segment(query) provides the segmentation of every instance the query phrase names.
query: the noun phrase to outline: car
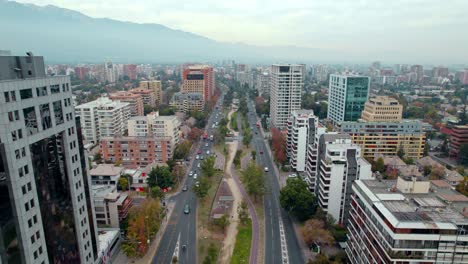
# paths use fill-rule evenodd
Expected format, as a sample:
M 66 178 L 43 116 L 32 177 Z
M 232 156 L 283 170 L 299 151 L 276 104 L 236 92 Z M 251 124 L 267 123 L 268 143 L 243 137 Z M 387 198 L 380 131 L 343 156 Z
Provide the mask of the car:
M 255 130 L 255 134 L 258 134 L 257 130 L 256 132 Z
M 200 185 L 199 181 L 196 181 L 195 184 L 196 187 L 199 187 Z
M 189 176 L 193 176 L 194 172 L 192 171 L 190 171 L 189 174 Z
M 260 154 L 263 154 L 263 150 L 260 150 Z
M 205 143 L 205 147 L 209 147 L 209 143 Z
M 208 155 L 210 155 L 210 150 L 207 150 L 206 153 Z
M 292 174 L 288 175 L 288 178 L 296 178 L 297 176 L 297 174 Z
M 264 170 L 266 172 L 270 171 L 269 170 L 268 167 L 265 167 Z
M 193 176 L 194 179 L 197 179 L 198 174 L 197 176 L 196 172 Z
M 204 156 L 202 155 L 200 155 L 200 160 L 203 160 L 204 158 Z
M 197 168 L 200 168 L 200 163 L 198 163 L 197 166 Z
M 198 155 L 196 155 L 196 160 L 200 159 L 200 156 Z
M 197 153 L 198 154 L 202 154 L 202 150 L 200 148 Z
M 184 185 L 182 189 L 183 192 L 184 190 L 184 192 L 188 190 L 188 189 L 187 185 Z
M 187 203 L 184 207 L 184 214 L 189 214 L 190 212 L 190 208 L 188 204 Z

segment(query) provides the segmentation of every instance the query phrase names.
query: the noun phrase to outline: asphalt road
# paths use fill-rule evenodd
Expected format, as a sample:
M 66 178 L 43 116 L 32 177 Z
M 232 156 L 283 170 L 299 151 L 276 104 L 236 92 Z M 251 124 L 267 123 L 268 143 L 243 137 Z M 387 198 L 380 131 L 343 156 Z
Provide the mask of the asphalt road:
M 186 249 L 179 251 L 178 259 L 180 264 L 191 263 L 196 263 L 197 255 L 197 247 L 196 245 L 197 237 L 196 216 L 197 198 L 192 189 L 193 184 L 200 179 L 195 180 L 191 177 L 187 177 L 185 183 L 189 190 L 169 198 L 175 202 L 174 209 L 155 255 L 151 262 L 155 264 L 171 264 L 173 256 L 180 234 L 180 246 L 186 245 Z M 208 135 L 212 135 L 212 126 L 214 122 L 219 121 L 221 117 L 215 118 L 219 110 L 215 109 L 208 120 L 206 128 Z M 212 153 L 212 148 L 213 144 L 208 140 L 201 140 L 199 148 L 202 152 L 205 158 L 207 149 Z M 195 160 L 195 155 L 192 157 L 193 161 L 189 170 L 194 171 L 201 177 L 200 168 L 196 167 L 200 160 Z M 190 208 L 190 214 L 184 214 L 184 208 L 187 203 Z M 218 99 L 217 107 L 222 106 L 223 96 Z M 205 143 L 209 143 L 208 147 L 205 147 Z
M 277 172 L 274 168 L 274 165 L 271 154 L 266 146 L 266 140 L 264 140 L 261 130 L 256 128 L 257 116 L 255 112 L 255 108 L 251 99 L 248 103 L 249 115 L 248 114 L 249 125 L 254 128 L 252 143 L 257 153 L 256 160 L 259 166 L 268 168 L 268 172 L 266 172 L 267 192 L 264 197 L 265 223 L 265 263 L 295 263 L 293 264 L 305 263 L 303 257 L 290 216 L 280 207 L 279 200 L 279 185 Z

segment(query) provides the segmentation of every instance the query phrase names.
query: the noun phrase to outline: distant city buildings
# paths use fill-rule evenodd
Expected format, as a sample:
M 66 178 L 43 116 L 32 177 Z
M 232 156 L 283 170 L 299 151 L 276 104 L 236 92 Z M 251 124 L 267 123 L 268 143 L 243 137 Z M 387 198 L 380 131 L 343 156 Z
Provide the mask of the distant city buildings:
M 156 107 L 156 98 L 154 90 L 150 89 L 139 88 L 135 88 L 128 91 L 131 92 L 129 93 L 141 95 L 142 101 L 143 101 L 143 105 L 146 105 L 151 107 L 154 108 Z
M 330 74 L 329 90 L 328 119 L 335 124 L 338 124 L 344 121 L 356 121 L 360 118 L 366 102 L 369 96 L 369 84 L 370 80 L 369 77 L 353 75 L 351 74 Z
M 88 172 L 88 162 L 83 150 L 80 123 L 75 119 L 71 93 L 70 76 L 45 76 L 44 58 L 28 54 L 28 56 L 0 56 L 0 122 L 2 126 L 0 133 L 0 183 L 1 205 L 0 234 L 2 238 L 0 245 L 0 263 L 82 263 L 93 264 L 98 262 L 98 236 L 94 214 L 94 209 Z
M 123 75 L 128 77 L 131 80 L 136 80 L 137 78 L 137 65 L 133 64 L 123 65 Z
M 142 97 L 141 94 L 137 94 L 130 92 L 122 91 L 118 91 L 120 92 L 111 93 L 108 97 L 112 100 L 117 100 L 123 102 L 129 103 L 130 107 L 130 115 L 133 116 L 143 116 L 144 114 L 144 102 Z
M 287 121 L 290 115 L 293 111 L 301 109 L 301 96 L 304 85 L 304 72 L 305 68 L 304 65 L 280 64 L 274 64 L 271 66 L 270 87 L 270 115 L 272 126 L 281 129 L 285 129 L 287 126 Z
M 74 70 L 75 75 L 77 79 L 83 80 L 88 77 L 90 70 L 88 67 L 84 67 L 80 66 L 82 67 L 75 67 Z
M 267 72 L 263 72 L 259 74 L 258 73 L 257 79 L 256 86 L 258 94 L 263 97 L 269 97 L 270 93 L 270 74 Z
M 154 98 L 155 100 L 156 106 L 159 106 L 162 102 L 162 86 L 161 81 L 157 80 L 151 80 L 149 81 L 140 81 L 139 86 L 140 89 L 143 89 L 152 90 L 154 94 Z

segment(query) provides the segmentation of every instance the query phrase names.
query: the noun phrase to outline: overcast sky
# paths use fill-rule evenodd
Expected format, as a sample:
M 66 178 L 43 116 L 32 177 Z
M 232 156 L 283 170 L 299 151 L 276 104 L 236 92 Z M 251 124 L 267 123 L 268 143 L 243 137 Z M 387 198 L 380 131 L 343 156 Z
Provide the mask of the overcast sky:
M 52 4 L 61 7 L 76 10 L 92 17 L 107 18 L 142 23 L 158 23 L 174 28 L 202 35 L 219 41 L 236 42 L 259 45 L 290 45 L 346 51 L 356 55 L 372 56 L 376 59 L 392 57 L 402 58 L 409 57 L 420 59 L 430 57 L 446 62 L 468 62 L 468 0 L 267 0 L 132 0 L 19 0 L 19 2 L 41 5 Z

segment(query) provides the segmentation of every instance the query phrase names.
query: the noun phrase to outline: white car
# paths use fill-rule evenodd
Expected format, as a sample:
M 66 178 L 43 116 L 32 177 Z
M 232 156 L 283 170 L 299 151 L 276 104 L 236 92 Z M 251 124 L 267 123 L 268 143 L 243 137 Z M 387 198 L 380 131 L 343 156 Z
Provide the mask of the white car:
M 297 174 L 292 174 L 288 175 L 288 178 L 296 178 L 297 176 Z
M 207 150 L 206 153 L 208 155 L 210 155 L 210 150 Z
M 194 179 L 197 179 L 198 175 L 195 173 L 193 176 Z
M 199 164 L 198 162 L 197 167 L 200 168 L 200 163 Z
M 201 157 L 199 155 L 196 155 L 196 160 L 197 160 Z
M 209 144 L 207 143 L 205 143 L 205 147 L 209 147 Z
M 268 167 L 265 167 L 264 170 L 266 172 L 270 171 L 269 170 Z
M 189 174 L 189 176 L 193 176 L 194 172 L 193 174 L 193 171 L 190 171 Z

